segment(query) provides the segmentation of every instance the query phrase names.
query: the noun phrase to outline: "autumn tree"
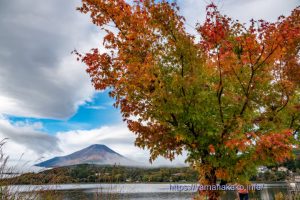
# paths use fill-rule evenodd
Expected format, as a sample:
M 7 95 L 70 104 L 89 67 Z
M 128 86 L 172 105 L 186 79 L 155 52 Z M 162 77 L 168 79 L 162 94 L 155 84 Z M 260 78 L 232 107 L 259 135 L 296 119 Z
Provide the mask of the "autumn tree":
M 136 134 L 136 145 L 150 150 L 151 156 L 150 161 L 162 156 L 171 160 L 183 151 L 189 152 L 186 161 L 199 170 L 199 180 L 201 184 L 216 184 L 219 180 L 241 183 L 248 180 L 251 175 L 255 174 L 257 166 L 281 162 L 292 158 L 292 147 L 297 144 L 296 140 L 300 125 L 300 73 L 299 60 L 300 38 L 300 12 L 298 7 L 288 17 L 280 17 L 273 23 L 252 20 L 249 25 L 244 25 L 221 14 L 213 4 L 207 7 L 207 16 L 205 22 L 196 26 L 200 39 L 185 30 L 185 19 L 179 14 L 177 5 L 166 1 L 145 0 L 128 3 L 123 0 L 83 0 L 79 10 L 83 13 L 89 13 L 93 23 L 106 33 L 102 41 L 106 50 L 102 52 L 96 47 L 86 54 L 77 53 L 79 59 L 88 66 L 87 71 L 96 90 L 110 89 L 109 95 L 116 101 L 114 105 L 120 109 L 124 120 L 132 132 Z M 211 200 L 217 199 L 220 194 L 216 191 L 202 191 L 200 195 L 208 195 Z

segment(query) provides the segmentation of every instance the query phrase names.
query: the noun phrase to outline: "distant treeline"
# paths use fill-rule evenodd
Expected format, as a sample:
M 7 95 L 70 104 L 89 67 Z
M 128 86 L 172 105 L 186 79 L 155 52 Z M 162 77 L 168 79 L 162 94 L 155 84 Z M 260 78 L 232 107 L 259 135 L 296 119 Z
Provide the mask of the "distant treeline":
M 165 167 L 161 168 L 141 168 L 135 167 L 113 166 L 104 166 L 85 164 L 81 164 L 83 165 L 78 165 L 66 167 L 61 167 L 47 170 L 37 173 L 27 173 L 20 176 L 5 180 L 1 180 L 3 184 L 51 184 L 74 183 L 108 183 L 141 182 L 197 182 L 198 177 L 198 173 L 194 170 L 188 167 L 174 168 L 169 168 Z
M 20 176 L 16 176 L 12 178 L 0 180 L 0 185 L 23 184 L 52 184 L 75 183 L 108 183 L 141 182 L 198 182 L 198 172 L 188 167 L 179 167 L 173 168 L 169 167 L 151 168 L 126 167 L 124 166 L 106 166 L 86 164 L 81 165 L 77 165 L 65 167 L 61 167 L 47 170 L 37 173 L 26 173 Z M 270 166 L 268 171 L 264 173 L 260 173 L 256 176 L 251 178 L 251 181 L 282 181 L 286 179 L 290 172 L 280 172 L 276 171 L 279 166 Z M 296 152 L 296 159 L 292 160 L 280 165 L 297 174 L 300 174 L 300 163 L 299 152 Z

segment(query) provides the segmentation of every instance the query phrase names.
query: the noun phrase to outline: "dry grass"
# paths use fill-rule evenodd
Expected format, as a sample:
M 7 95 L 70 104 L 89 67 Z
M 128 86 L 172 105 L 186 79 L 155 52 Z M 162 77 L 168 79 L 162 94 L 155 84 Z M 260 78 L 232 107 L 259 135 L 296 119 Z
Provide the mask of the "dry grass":
M 60 172 L 53 174 L 35 174 L 35 178 L 41 180 L 41 182 L 45 181 L 44 184 L 46 185 L 35 185 L 36 180 L 30 179 L 30 174 L 26 185 L 20 185 L 21 179 L 16 172 L 17 172 L 16 167 L 9 167 L 8 164 L 9 156 L 5 155 L 3 151 L 6 141 L 6 139 L 0 141 L 0 199 L 3 200 L 60 200 L 65 199 L 64 191 L 59 191 L 55 183 L 60 183 L 65 176 Z M 111 200 L 116 200 L 120 199 L 121 194 L 121 190 L 119 190 L 117 184 L 109 183 L 108 179 L 108 187 L 109 188 L 100 186 L 93 194 L 92 198 L 96 200 L 100 199 Z M 68 199 L 82 199 L 80 200 L 91 199 L 84 193 L 79 194 L 75 191 L 73 197 L 71 192 L 69 192 Z M 47 183 L 51 183 L 51 185 L 47 185 Z
M 51 200 L 55 199 L 59 200 L 61 196 L 57 191 L 50 189 L 52 190 L 46 190 L 41 187 L 42 186 L 29 185 L 23 186 L 25 185 L 18 185 L 18 179 L 19 175 L 17 172 L 19 171 L 15 168 L 17 167 L 8 166 L 9 156 L 5 155 L 3 151 L 7 139 L 4 139 L 0 141 L 0 199 L 3 200 L 36 200 L 43 199 L 47 200 L 47 199 Z M 58 176 L 56 177 L 52 177 L 53 181 L 55 181 L 55 180 Z M 23 167 L 25 168 L 26 162 Z

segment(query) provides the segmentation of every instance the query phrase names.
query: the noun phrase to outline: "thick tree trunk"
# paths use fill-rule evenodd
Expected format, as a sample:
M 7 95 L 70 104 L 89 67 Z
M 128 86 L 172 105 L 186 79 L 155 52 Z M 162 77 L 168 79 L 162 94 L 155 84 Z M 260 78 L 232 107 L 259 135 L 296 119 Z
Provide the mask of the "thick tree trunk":
M 217 179 L 214 168 L 213 170 L 208 171 L 204 174 L 202 174 L 202 177 L 200 172 L 200 177 L 199 184 L 204 187 L 201 187 L 206 189 L 204 190 L 199 190 L 198 192 L 198 196 L 194 199 L 199 200 L 219 200 L 220 198 L 220 191 L 218 190 L 214 190 L 213 187 L 216 187 L 217 183 Z M 201 188 L 200 186 L 199 189 Z

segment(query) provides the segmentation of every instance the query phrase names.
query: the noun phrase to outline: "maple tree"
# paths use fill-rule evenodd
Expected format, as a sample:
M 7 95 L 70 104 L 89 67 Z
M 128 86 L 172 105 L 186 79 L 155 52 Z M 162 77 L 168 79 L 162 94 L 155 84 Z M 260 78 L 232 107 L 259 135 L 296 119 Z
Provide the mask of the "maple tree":
M 298 7 L 287 17 L 280 16 L 276 22 L 272 23 L 261 20 L 257 21 L 251 20 L 249 27 L 220 13 L 214 4 L 208 5 L 205 23 L 197 25 L 196 29 L 201 36 L 199 41 L 194 35 L 187 32 L 184 27 L 185 19 L 179 15 L 177 5 L 163 0 L 159 2 L 152 0 L 135 1 L 130 4 L 123 0 L 82 0 L 82 6 L 78 9 L 84 13 L 89 13 L 93 23 L 102 29 L 106 34 L 103 39 L 103 44 L 107 51 L 101 52 L 97 47 L 83 55 L 77 52 L 78 58 L 88 66 L 87 71 L 96 90 L 110 89 L 109 95 L 115 99 L 115 106 L 120 108 L 123 118 L 130 130 L 136 134 L 136 145 L 150 150 L 151 156 L 150 161 L 162 156 L 171 160 L 183 151 L 188 152 L 187 161 L 200 172 L 199 180 L 201 184 L 216 184 L 219 180 L 242 183 L 248 180 L 250 176 L 256 173 L 257 166 L 281 162 L 292 158 L 292 149 L 297 143 L 297 137 L 300 127 L 300 65 L 299 61 L 300 39 L 300 11 Z M 217 199 L 220 194 L 218 191 L 202 191 L 200 195 L 208 195 L 210 200 Z

